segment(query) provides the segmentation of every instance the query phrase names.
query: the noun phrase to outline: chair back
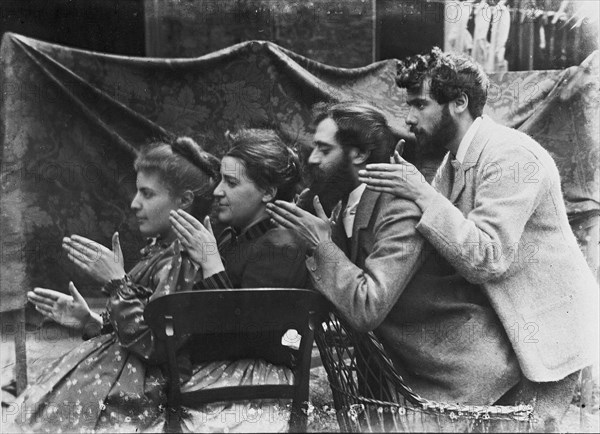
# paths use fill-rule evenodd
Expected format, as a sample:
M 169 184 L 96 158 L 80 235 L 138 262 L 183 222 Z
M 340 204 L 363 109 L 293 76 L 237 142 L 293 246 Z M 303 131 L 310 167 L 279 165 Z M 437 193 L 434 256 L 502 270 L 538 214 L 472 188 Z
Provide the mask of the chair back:
M 338 423 L 342 432 L 528 432 L 532 427 L 532 407 L 528 405 L 514 406 L 480 405 L 463 405 L 433 401 L 419 395 L 406 385 L 381 343 L 373 333 L 358 333 L 346 324 L 342 317 L 332 310 L 317 330 L 315 337 L 332 391 Z
M 306 430 L 306 412 L 302 410 L 308 399 L 308 387 L 314 331 L 327 308 L 326 300 L 317 292 L 305 289 L 273 288 L 253 288 L 249 289 L 227 289 L 188 291 L 171 294 L 153 300 L 145 307 L 144 318 L 158 339 L 166 341 L 168 357 L 168 406 L 171 412 L 177 412 L 180 405 L 195 406 L 211 402 L 229 401 L 251 399 L 292 399 L 290 429 L 294 431 Z M 274 363 L 284 363 L 291 367 L 294 374 L 294 385 L 250 385 L 198 390 L 182 394 L 179 382 L 179 369 L 176 356 L 177 343 L 187 336 L 193 340 L 196 356 L 192 355 L 192 360 L 225 360 L 235 358 L 251 358 L 262 357 Z M 299 336 L 298 349 L 282 344 L 282 335 L 289 329 L 298 331 Z

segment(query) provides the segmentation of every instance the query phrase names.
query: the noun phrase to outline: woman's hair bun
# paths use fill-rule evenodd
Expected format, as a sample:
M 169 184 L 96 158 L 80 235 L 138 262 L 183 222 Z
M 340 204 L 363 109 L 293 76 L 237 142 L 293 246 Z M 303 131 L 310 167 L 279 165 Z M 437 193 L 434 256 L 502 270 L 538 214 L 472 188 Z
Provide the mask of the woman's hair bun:
M 179 154 L 197 167 L 206 172 L 212 177 L 218 176 L 219 170 L 219 162 L 217 158 L 203 150 L 203 149 L 196 141 L 189 137 L 182 136 L 175 139 L 171 144 L 174 153 Z

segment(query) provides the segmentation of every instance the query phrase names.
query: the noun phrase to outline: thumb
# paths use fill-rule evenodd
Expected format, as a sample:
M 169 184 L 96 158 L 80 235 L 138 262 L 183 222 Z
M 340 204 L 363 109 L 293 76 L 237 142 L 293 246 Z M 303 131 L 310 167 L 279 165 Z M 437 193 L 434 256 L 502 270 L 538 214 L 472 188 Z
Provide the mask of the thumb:
M 329 221 L 329 220 L 326 214 L 318 196 L 319 195 L 315 195 L 313 199 L 313 204 L 317 217 L 325 221 Z
M 120 244 L 119 233 L 115 232 L 112 237 L 112 249 L 115 256 L 115 261 L 120 264 L 123 265 L 123 257 L 122 250 Z
M 394 152 L 393 161 L 394 159 L 393 163 L 397 164 L 401 164 L 403 160 L 399 153 L 396 151 Z
M 69 291 L 73 298 L 75 302 L 84 303 L 86 303 L 84 299 L 76 288 L 72 281 L 70 281 L 69 284 Z
M 211 223 L 210 218 L 209 216 L 206 216 L 203 222 L 203 224 L 205 227 L 210 233 L 214 238 L 214 235 Z
M 404 139 L 400 139 L 396 145 L 394 154 L 402 155 L 405 146 L 405 142 L 406 143 Z

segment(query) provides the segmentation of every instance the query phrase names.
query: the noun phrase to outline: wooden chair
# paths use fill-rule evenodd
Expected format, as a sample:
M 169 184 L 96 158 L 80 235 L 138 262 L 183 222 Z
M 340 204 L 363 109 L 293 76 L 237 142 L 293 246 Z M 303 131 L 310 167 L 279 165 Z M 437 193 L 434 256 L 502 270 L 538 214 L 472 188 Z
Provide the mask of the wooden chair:
M 526 432 L 532 429 L 532 407 L 527 405 L 515 406 L 493 406 L 461 405 L 431 401 L 413 392 L 398 373 L 382 345 L 373 333 L 356 333 L 334 312 L 330 312 L 328 317 L 316 332 L 315 337 L 332 391 L 338 423 L 342 432 Z
M 158 339 L 165 340 L 168 354 L 168 409 L 170 430 L 180 431 L 179 424 L 174 416 L 182 405 L 193 407 L 208 403 L 254 399 L 292 399 L 289 429 L 295 432 L 306 431 L 307 417 L 303 407 L 308 400 L 311 353 L 314 337 L 314 331 L 327 306 L 324 298 L 314 291 L 302 289 L 258 288 L 251 289 L 190 291 L 171 294 L 152 301 L 146 306 L 144 317 Z M 294 385 L 250 385 L 198 390 L 186 393 L 181 393 L 176 355 L 177 343 L 185 334 L 201 343 L 186 347 L 198 349 L 197 356 L 192 355 L 192 360 L 230 360 L 261 357 L 274 363 L 288 363 L 294 374 Z M 296 329 L 301 338 L 298 350 L 282 345 L 282 337 L 288 329 Z

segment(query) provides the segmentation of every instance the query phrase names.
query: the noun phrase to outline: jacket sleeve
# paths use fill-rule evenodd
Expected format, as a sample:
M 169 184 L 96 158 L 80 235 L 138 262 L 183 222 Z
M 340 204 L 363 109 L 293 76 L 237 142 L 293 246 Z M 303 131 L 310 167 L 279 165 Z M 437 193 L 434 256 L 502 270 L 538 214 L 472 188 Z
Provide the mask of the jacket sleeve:
M 122 347 L 137 355 L 147 363 L 156 364 L 166 361 L 166 347 L 163 342 L 156 338 L 144 320 L 143 313 L 145 307 L 150 301 L 173 292 L 191 290 L 197 277 L 201 274 L 195 264 L 176 250 L 176 255 L 166 257 L 157 263 L 151 281 L 155 289 L 143 287 L 130 282 L 121 285 L 112 291 L 109 298 L 108 309 L 111 321 L 118 340 Z M 181 346 L 185 340 L 185 336 L 178 344 Z
M 420 210 L 413 202 L 381 194 L 367 230 L 371 230 L 374 242 L 362 268 L 356 265 L 332 242 L 324 242 L 319 244 L 311 256 L 307 258 L 306 263 L 314 287 L 322 293 L 332 302 L 353 328 L 362 332 L 371 331 L 381 324 L 397 301 L 406 286 L 423 260 L 422 252 L 424 241 L 415 228 L 420 216 Z
M 553 200 L 548 194 L 548 167 L 530 151 L 523 146 L 493 145 L 502 149 L 488 151 L 486 157 L 482 154 L 480 163 L 472 171 L 467 171 L 466 175 L 475 177 L 464 182 L 470 187 L 475 182 L 475 196 L 473 209 L 465 215 L 442 194 L 438 194 L 430 205 L 424 212 L 416 228 L 451 265 L 470 282 L 479 284 L 498 278 L 506 272 L 513 261 L 518 258 L 518 251 L 532 246 L 521 246 L 519 243 L 527 223 L 542 200 Z

